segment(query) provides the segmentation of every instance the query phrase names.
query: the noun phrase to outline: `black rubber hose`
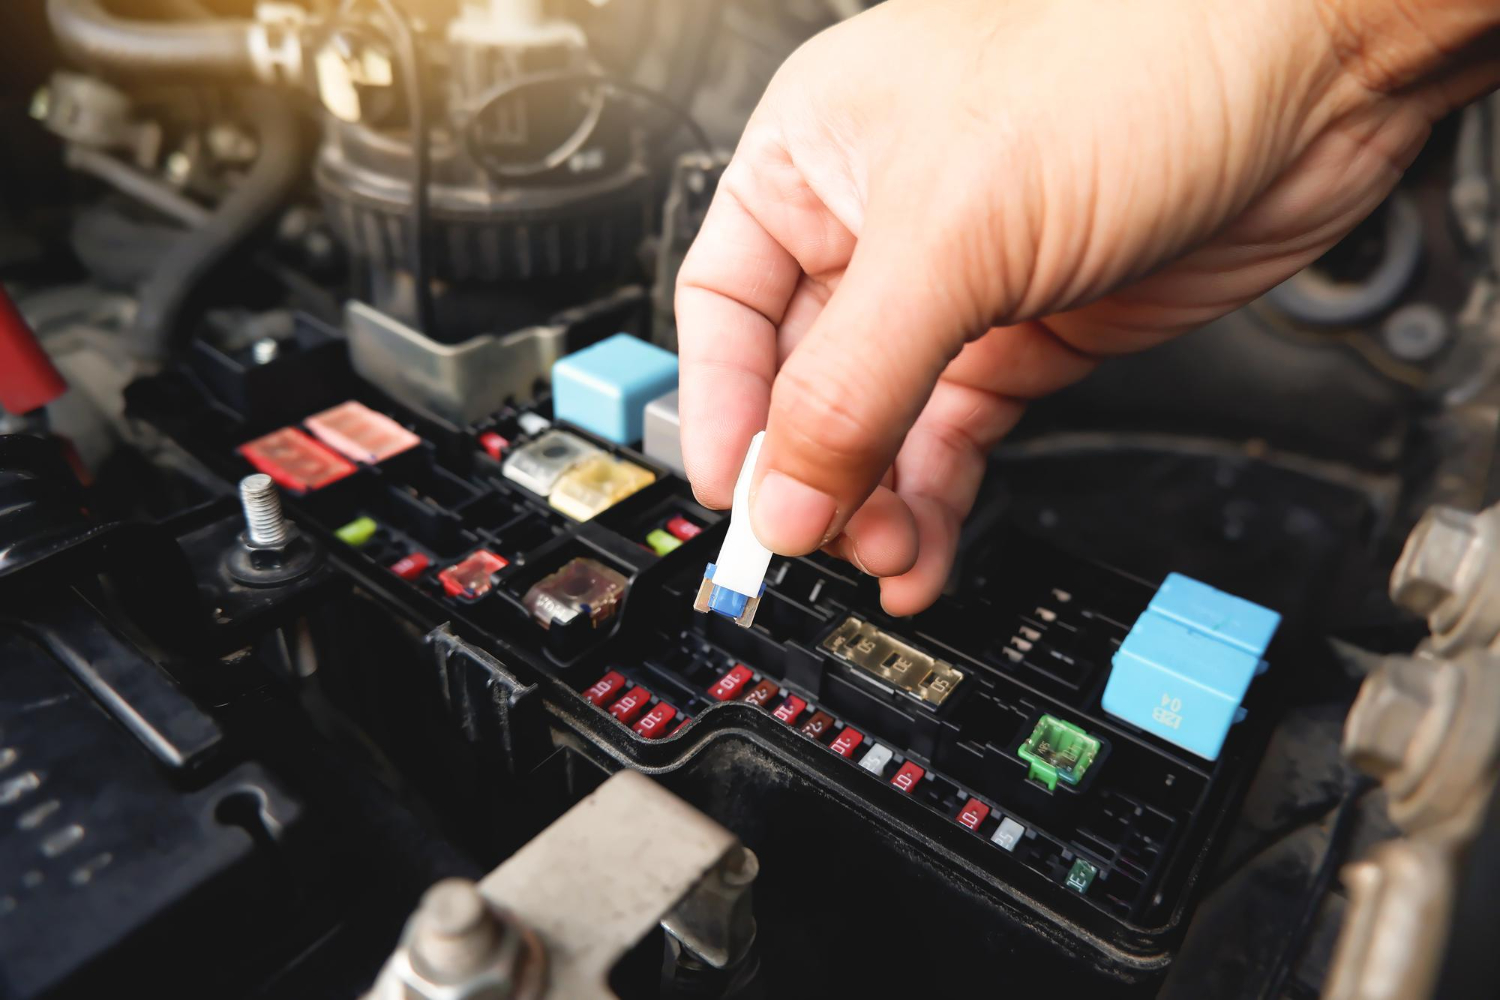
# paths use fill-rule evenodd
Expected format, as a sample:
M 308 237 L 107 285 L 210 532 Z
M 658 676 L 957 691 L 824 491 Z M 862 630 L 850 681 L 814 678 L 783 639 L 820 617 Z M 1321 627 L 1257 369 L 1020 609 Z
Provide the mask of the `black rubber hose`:
M 135 72 L 157 74 L 255 76 L 250 40 L 254 22 L 241 19 L 217 19 L 187 22 L 153 22 L 120 17 L 106 11 L 97 0 L 48 0 L 47 11 L 52 30 L 62 49 L 73 58 L 90 66 Z
M 227 255 L 256 230 L 293 194 L 304 173 L 304 142 L 299 120 L 285 97 L 264 89 L 249 89 L 241 92 L 239 101 L 258 137 L 258 158 L 240 183 L 224 198 L 204 225 L 183 235 L 160 260 L 139 292 L 132 347 L 142 357 L 162 358 L 179 338 L 183 308 L 195 288 Z

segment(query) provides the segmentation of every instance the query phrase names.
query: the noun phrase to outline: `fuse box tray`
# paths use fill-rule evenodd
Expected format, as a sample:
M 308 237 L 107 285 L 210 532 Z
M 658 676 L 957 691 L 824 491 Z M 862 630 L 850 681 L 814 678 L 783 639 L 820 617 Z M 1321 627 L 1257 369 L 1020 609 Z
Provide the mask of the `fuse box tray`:
M 669 773 L 716 739 L 747 740 L 823 787 L 866 820 L 1001 899 L 1058 926 L 1078 928 L 1120 953 L 1145 958 L 1170 950 L 1182 931 L 1226 817 L 1263 746 L 1266 690 L 1250 690 L 1250 720 L 1234 727 L 1217 762 L 1205 760 L 1105 714 L 1100 703 L 1112 657 L 1156 590 L 1154 585 L 1015 532 L 994 543 L 1004 561 L 969 572 L 962 590 L 909 620 L 883 615 L 874 581 L 826 555 L 773 560 L 753 628 L 693 611 L 694 595 L 727 527 L 727 514 L 698 506 L 686 482 L 645 455 L 564 423 L 554 423 L 546 390 L 468 426 L 454 426 L 403 408 L 355 379 L 329 379 L 290 410 L 286 399 L 264 414 L 212 401 L 192 375 L 173 371 L 132 388 L 131 410 L 161 430 L 228 485 L 252 470 L 242 446 L 353 399 L 415 433 L 418 443 L 284 499 L 293 516 L 325 543 L 334 563 L 356 584 L 423 631 L 447 624 L 544 692 L 571 729 L 619 763 Z M 506 457 L 545 435 L 568 435 L 581 455 L 606 455 L 649 473 L 652 480 L 586 520 L 576 520 L 506 470 Z M 1062 781 L 1043 781 L 1027 742 L 1048 719 L 1082 735 L 1089 759 Z M 350 545 L 337 533 L 362 518 L 361 528 Z

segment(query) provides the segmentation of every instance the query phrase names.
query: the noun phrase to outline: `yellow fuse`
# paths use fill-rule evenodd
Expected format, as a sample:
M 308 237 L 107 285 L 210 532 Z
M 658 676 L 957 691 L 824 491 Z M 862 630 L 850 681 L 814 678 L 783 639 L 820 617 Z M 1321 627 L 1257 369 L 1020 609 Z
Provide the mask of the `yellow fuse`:
M 567 472 L 558 479 L 549 496 L 549 502 L 552 507 L 579 521 L 586 521 L 655 481 L 655 474 L 639 466 L 604 454 L 585 460 Z

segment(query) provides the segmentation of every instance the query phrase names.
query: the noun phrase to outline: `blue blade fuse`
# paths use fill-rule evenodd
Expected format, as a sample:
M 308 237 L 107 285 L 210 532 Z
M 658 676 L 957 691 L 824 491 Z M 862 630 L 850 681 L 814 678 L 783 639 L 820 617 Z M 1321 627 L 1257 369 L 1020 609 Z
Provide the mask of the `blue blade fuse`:
M 763 430 L 752 438 L 734 490 L 728 530 L 716 562 L 709 564 L 694 603 L 695 611 L 713 612 L 733 620 L 742 627 L 750 627 L 764 590 L 764 582 L 772 553 L 757 540 L 751 526 L 749 493 L 751 481 L 764 435 Z

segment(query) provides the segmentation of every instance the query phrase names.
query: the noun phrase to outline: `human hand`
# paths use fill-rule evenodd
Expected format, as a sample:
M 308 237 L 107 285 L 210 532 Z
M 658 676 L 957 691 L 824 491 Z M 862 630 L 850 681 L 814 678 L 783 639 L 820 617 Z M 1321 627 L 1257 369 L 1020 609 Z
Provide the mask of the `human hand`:
M 813 38 L 784 63 L 753 115 L 679 276 L 677 293 L 684 461 L 699 500 L 725 508 L 750 436 L 767 428 L 752 496 L 752 524 L 764 545 L 789 556 L 824 547 L 881 579 L 883 607 L 897 616 L 922 610 L 941 592 L 991 447 L 1016 424 L 1025 402 L 1081 378 L 1103 358 L 1151 346 L 1244 304 L 1317 258 L 1382 201 L 1442 115 L 1495 84 L 1495 65 L 1458 57 L 1495 17 L 1494 3 L 1309 0 L 1050 0 L 890 0 Z

